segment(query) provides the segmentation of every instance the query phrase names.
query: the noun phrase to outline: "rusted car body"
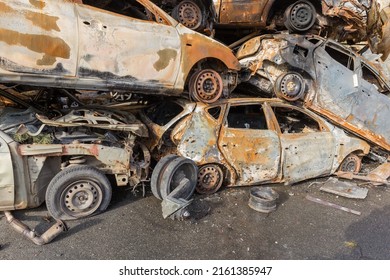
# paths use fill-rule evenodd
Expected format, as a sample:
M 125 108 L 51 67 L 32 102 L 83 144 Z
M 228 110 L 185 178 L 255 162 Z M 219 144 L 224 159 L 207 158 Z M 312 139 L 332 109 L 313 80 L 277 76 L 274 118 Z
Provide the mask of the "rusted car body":
M 340 44 L 333 41 L 314 36 L 281 35 L 258 37 L 251 39 L 240 47 L 237 55 L 243 65 L 250 68 L 252 76 L 249 82 L 257 89 L 259 94 L 270 96 L 275 94 L 279 97 L 294 102 L 302 102 L 305 107 L 323 116 L 337 125 L 373 143 L 386 151 L 390 151 L 390 130 L 388 124 L 388 120 L 390 113 L 390 99 L 388 95 L 390 91 L 390 83 L 374 64 Z
M 340 129 L 330 124 L 320 117 L 309 111 L 286 103 L 278 99 L 244 98 L 233 98 L 210 105 L 206 105 L 202 103 L 191 103 L 187 101 L 163 102 L 144 111 L 141 115 L 142 121 L 149 127 L 150 137 L 146 144 L 156 157 L 160 157 L 170 154 L 175 154 L 193 160 L 199 167 L 197 191 L 205 193 L 215 192 L 223 183 L 228 186 L 254 185 L 267 182 L 282 182 L 289 184 L 311 178 L 333 174 L 338 169 L 356 172 L 360 169 L 360 158 L 369 152 L 370 147 L 365 141 L 347 135 Z
M 54 218 L 64 220 L 80 218 L 101 212 L 107 208 L 111 197 L 111 184 L 105 176 L 111 177 L 117 186 L 136 186 L 147 180 L 149 175 L 150 154 L 146 147 L 136 141 L 136 137 L 146 137 L 148 133 L 146 127 L 129 114 L 126 123 L 122 122 L 113 114 L 106 111 L 75 110 L 62 117 L 50 120 L 43 116 L 38 116 L 31 108 L 27 110 L 21 110 L 13 108 L 4 108 L 0 113 L 0 211 L 6 211 L 36 207 L 46 201 L 49 212 Z
M 277 30 L 287 29 L 293 32 L 310 32 L 341 41 L 348 40 L 357 42 L 367 39 L 367 34 L 372 35 L 372 41 L 376 40 L 381 41 L 382 35 L 382 28 L 379 23 L 379 9 L 376 0 L 359 0 L 355 1 L 337 0 L 306 0 L 302 1 L 292 0 L 246 0 L 242 1 L 230 0 L 159 0 L 160 6 L 165 7 L 169 5 L 173 7 L 172 14 L 176 19 L 184 25 L 195 30 L 209 32 L 213 29 L 212 22 L 218 28 L 229 27 L 254 28 Z M 374 32 L 379 36 L 374 36 Z
M 230 49 L 214 40 L 184 27 L 162 10 L 148 0 L 130 0 L 133 16 L 124 16 L 86 5 L 65 1 L 46 0 L 42 1 L 22 0 L 3 1 L 0 4 L 1 17 L 0 22 L 0 83 L 17 84 L 45 87 L 70 88 L 82 90 L 119 91 L 127 91 L 148 94 L 180 95 L 185 87 L 198 99 L 205 97 L 205 102 L 216 99 L 232 90 L 237 82 L 237 72 L 241 67 Z M 188 86 L 190 79 L 193 83 Z

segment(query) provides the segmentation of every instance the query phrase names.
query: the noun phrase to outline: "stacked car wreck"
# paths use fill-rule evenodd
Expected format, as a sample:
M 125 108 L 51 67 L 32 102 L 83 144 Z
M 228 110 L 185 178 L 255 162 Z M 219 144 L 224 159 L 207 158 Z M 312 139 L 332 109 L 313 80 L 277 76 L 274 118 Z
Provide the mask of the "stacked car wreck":
M 44 244 L 56 237 L 66 226 L 59 221 L 40 238 L 8 211 L 36 207 L 45 202 L 51 216 L 59 220 L 78 219 L 102 212 L 109 206 L 113 185 L 136 187 L 150 185 L 152 193 L 162 201 L 163 217 L 189 217 L 185 207 L 190 204 L 194 191 L 203 194 L 212 194 L 222 187 L 245 186 L 273 183 L 291 184 L 308 179 L 336 174 L 342 177 L 385 183 L 390 174 L 387 158 L 390 147 L 390 137 L 386 122 L 390 108 L 388 70 L 382 69 L 380 58 L 386 59 L 390 48 L 387 44 L 389 7 L 382 7 L 375 1 L 305 1 L 235 1 L 167 0 L 151 2 L 147 0 L 106 1 L 0 0 L 0 99 L 3 105 L 0 117 L 0 210 L 6 211 L 7 222 L 37 244 Z M 384 164 L 367 174 L 360 174 L 363 157 Z M 239 40 L 228 47 L 222 43 L 229 44 L 234 38 Z M 240 30 L 241 38 L 237 38 L 235 30 Z

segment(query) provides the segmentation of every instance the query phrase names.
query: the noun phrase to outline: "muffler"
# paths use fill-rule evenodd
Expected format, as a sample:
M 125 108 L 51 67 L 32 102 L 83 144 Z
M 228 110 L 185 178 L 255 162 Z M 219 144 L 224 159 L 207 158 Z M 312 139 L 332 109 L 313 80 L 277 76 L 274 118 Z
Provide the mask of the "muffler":
M 4 211 L 5 216 L 7 221 L 15 230 L 23 235 L 29 239 L 37 245 L 43 245 L 48 243 L 60 234 L 60 233 L 68 230 L 67 225 L 63 221 L 59 220 L 45 232 L 40 236 L 39 236 L 32 230 L 26 225 L 12 215 L 10 211 Z

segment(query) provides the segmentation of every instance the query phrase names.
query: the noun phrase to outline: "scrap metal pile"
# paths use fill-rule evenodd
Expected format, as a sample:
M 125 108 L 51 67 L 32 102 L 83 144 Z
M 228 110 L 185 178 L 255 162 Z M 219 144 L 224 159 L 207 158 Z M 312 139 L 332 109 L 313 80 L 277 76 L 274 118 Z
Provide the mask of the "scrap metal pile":
M 10 211 L 37 207 L 45 201 L 49 212 L 56 220 L 69 220 L 86 217 L 104 211 L 109 205 L 113 186 L 150 187 L 153 195 L 162 200 L 163 216 L 181 218 L 191 215 L 186 209 L 196 191 L 201 194 L 213 194 L 222 187 L 250 186 L 268 183 L 291 184 L 308 179 L 330 175 L 388 185 L 390 174 L 390 131 L 388 121 L 390 114 L 390 94 L 389 70 L 384 62 L 390 51 L 389 2 L 370 0 L 270 0 L 266 1 L 184 0 L 93 0 L 0 0 L 0 159 L 0 210 L 5 211 L 7 220 L 13 227 L 37 244 L 46 244 L 67 227 L 59 221 L 46 233 L 39 237 L 25 225 L 13 217 Z M 251 196 L 251 208 L 262 201 Z M 276 208 L 273 201 L 267 210 Z

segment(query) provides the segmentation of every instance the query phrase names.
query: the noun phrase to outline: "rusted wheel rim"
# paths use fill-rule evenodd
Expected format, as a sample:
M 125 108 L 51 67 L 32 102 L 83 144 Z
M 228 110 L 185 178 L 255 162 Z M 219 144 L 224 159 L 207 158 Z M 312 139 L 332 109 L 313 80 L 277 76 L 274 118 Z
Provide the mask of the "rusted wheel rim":
M 217 165 L 213 164 L 209 164 L 200 168 L 198 174 L 197 185 L 196 189 L 198 193 L 205 194 L 209 194 L 214 193 L 221 187 L 223 180 L 223 174 L 222 169 Z
M 289 101 L 295 101 L 299 99 L 303 94 L 305 89 L 305 85 L 302 76 L 297 73 L 288 73 L 280 77 L 277 82 L 277 86 L 276 90 L 277 96 Z
M 315 21 L 316 14 L 314 6 L 309 3 L 305 1 L 296 4 L 292 6 L 288 13 L 288 16 L 289 26 L 293 28 L 294 30 L 299 32 L 306 31 L 312 27 Z
M 63 204 L 65 209 L 64 210 L 69 213 L 73 216 L 87 216 L 92 213 L 96 211 L 99 207 L 101 203 L 103 198 L 103 194 L 101 189 L 97 183 L 92 181 L 86 181 L 82 180 L 69 185 L 64 191 L 62 197 Z
M 347 172 L 357 173 L 360 171 L 361 167 L 361 158 L 358 156 L 354 154 L 350 154 L 349 156 L 345 158 L 340 166 L 340 171 Z
M 182 2 L 178 5 L 180 5 L 178 9 L 178 16 L 179 20 L 182 24 L 188 28 L 195 30 L 196 29 L 201 25 L 202 19 L 202 13 L 200 8 L 194 3 L 187 1 Z
M 223 84 L 222 79 L 219 73 L 214 70 L 210 69 L 207 69 L 200 71 L 192 82 L 195 84 L 191 85 L 194 91 L 194 98 L 199 101 L 207 103 L 211 103 L 217 101 L 221 97 L 223 90 Z

